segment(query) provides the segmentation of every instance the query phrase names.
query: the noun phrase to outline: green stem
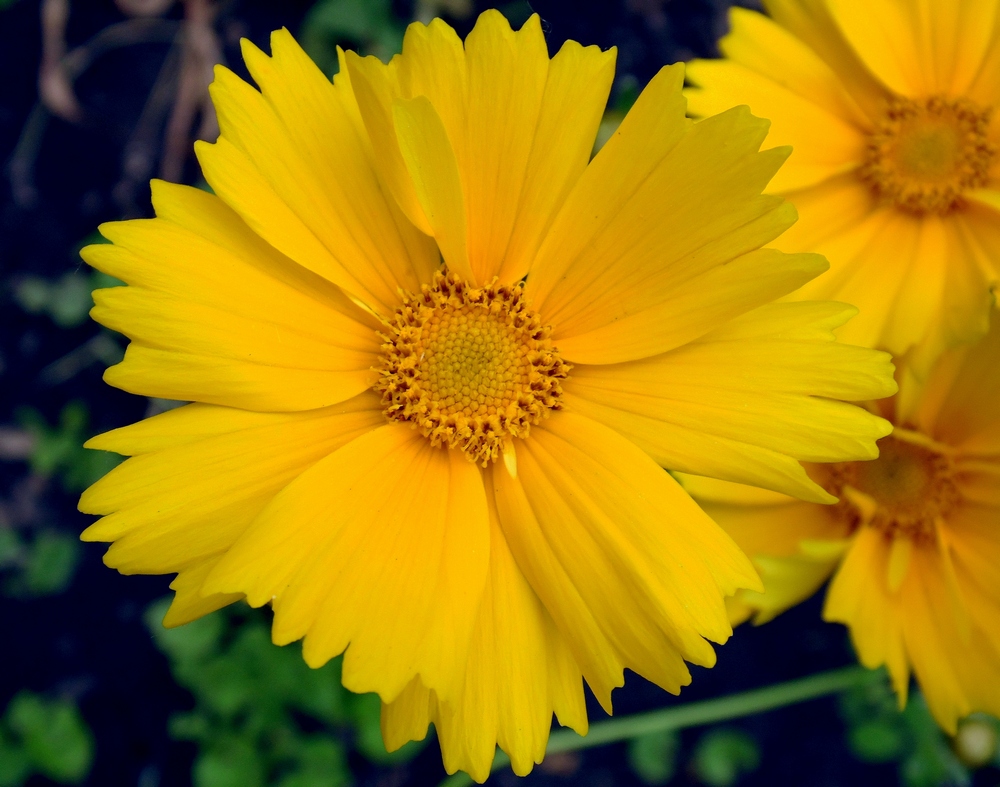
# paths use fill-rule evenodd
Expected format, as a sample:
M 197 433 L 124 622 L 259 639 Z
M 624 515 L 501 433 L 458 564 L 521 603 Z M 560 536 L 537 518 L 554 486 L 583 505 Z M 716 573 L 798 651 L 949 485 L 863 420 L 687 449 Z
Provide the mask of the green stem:
M 605 721 L 592 725 L 587 736 L 580 736 L 571 730 L 559 730 L 550 735 L 546 754 L 585 749 L 656 733 L 682 729 L 755 714 L 840 692 L 881 676 L 880 672 L 871 671 L 859 666 L 851 666 L 745 692 Z M 440 787 L 465 787 L 473 780 L 464 772 L 458 772 L 441 782 Z M 509 756 L 498 750 L 492 766 L 494 772 L 509 764 Z

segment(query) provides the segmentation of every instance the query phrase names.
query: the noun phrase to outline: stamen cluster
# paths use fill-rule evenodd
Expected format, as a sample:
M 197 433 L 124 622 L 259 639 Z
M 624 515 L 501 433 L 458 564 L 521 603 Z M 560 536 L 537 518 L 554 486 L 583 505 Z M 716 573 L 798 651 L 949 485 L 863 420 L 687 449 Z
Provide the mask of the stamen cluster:
M 381 395 L 387 418 L 411 423 L 436 445 L 461 449 L 469 459 L 485 466 L 509 448 L 513 437 L 526 438 L 531 426 L 561 407 L 562 383 L 571 368 L 550 344 L 550 330 L 525 303 L 522 285 L 500 286 L 495 280 L 482 288 L 471 287 L 455 273 L 437 272 L 431 285 L 424 285 L 419 293 L 404 293 L 403 302 L 391 320 L 382 347 L 383 364 L 375 388 Z
M 934 538 L 936 524 L 945 519 L 960 500 L 960 494 L 955 482 L 953 461 L 949 456 L 890 436 L 879 441 L 880 456 L 872 461 L 842 463 L 828 466 L 829 475 L 824 484 L 828 491 L 841 499 L 834 507 L 835 513 L 855 527 L 867 524 L 880 530 L 890 537 L 904 536 L 916 539 Z M 875 510 L 867 510 L 873 503 Z
M 868 138 L 864 160 L 858 174 L 872 189 L 879 200 L 918 215 L 929 213 L 945 214 L 960 206 L 966 192 L 986 185 L 996 151 L 988 136 L 992 108 L 982 108 L 966 98 L 952 99 L 937 96 L 924 100 L 915 100 L 898 97 L 889 102 L 884 115 Z

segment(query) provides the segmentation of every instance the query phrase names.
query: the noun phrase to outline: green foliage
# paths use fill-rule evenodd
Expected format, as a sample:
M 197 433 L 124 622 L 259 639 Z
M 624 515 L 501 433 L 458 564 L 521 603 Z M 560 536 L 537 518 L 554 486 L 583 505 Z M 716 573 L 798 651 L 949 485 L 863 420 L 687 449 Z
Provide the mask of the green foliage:
M 24 310 L 33 314 L 47 314 L 60 328 L 71 328 L 81 325 L 87 318 L 88 312 L 93 307 L 92 291 L 95 289 L 120 285 L 120 281 L 103 273 L 95 271 L 88 273 L 73 270 L 54 281 L 35 276 L 29 276 L 20 280 L 15 287 L 13 292 L 15 299 Z
M 80 556 L 80 547 L 76 535 L 46 529 L 36 532 L 30 539 L 9 528 L 0 528 L 0 569 L 3 573 L 3 595 L 14 597 L 40 597 L 58 594 L 67 588 L 71 581 Z
M 691 770 L 700 782 L 711 787 L 727 787 L 736 783 L 741 775 L 756 770 L 760 763 L 760 752 L 755 740 L 746 733 L 738 729 L 721 727 L 710 730 L 699 739 L 691 763 Z
M 63 700 L 51 700 L 27 691 L 22 691 L 11 700 L 0 723 L 0 787 L 21 787 L 32 774 L 39 773 L 60 784 L 79 784 L 86 777 L 92 764 L 94 748 L 92 734 L 73 703 Z
M 364 54 L 372 54 L 386 61 L 401 50 L 404 24 L 393 12 L 391 0 L 318 0 L 307 13 L 300 31 L 299 40 L 309 55 L 326 74 L 335 74 L 338 69 L 337 46 L 354 49 Z
M 82 444 L 88 437 L 88 412 L 85 404 L 79 401 L 72 401 L 62 409 L 58 425 L 50 426 L 38 411 L 30 407 L 22 407 L 15 411 L 16 420 L 34 437 L 35 443 L 29 461 L 32 472 L 46 477 L 58 475 L 67 491 L 72 492 L 82 491 L 104 475 L 122 460 L 118 455 L 107 452 L 84 449 Z
M 679 745 L 679 737 L 677 732 L 672 730 L 643 735 L 629 740 L 626 753 L 629 765 L 633 772 L 645 783 L 651 785 L 664 785 L 672 779 L 676 770 L 676 761 Z
M 171 718 L 170 731 L 174 738 L 194 741 L 200 749 L 193 771 L 194 787 L 264 787 L 336 787 L 352 783 L 346 755 L 350 745 L 372 762 L 387 764 L 406 761 L 419 752 L 420 744 L 411 744 L 389 755 L 382 744 L 379 725 L 380 703 L 375 695 L 352 695 L 340 686 L 340 659 L 314 671 L 304 663 L 298 648 L 273 646 L 264 614 L 239 604 L 175 629 L 164 629 L 160 622 L 168 604 L 167 599 L 151 606 L 145 619 L 161 650 L 168 656 L 175 679 L 195 696 L 194 710 Z
M 895 696 L 888 683 L 879 681 L 858 687 L 840 696 L 840 711 L 847 725 L 847 740 L 852 753 L 861 761 L 875 763 L 897 762 L 901 785 L 908 787 L 940 787 L 971 784 L 969 769 L 956 757 L 947 739 L 930 714 L 923 696 L 916 692 L 911 695 L 905 709 L 900 712 Z

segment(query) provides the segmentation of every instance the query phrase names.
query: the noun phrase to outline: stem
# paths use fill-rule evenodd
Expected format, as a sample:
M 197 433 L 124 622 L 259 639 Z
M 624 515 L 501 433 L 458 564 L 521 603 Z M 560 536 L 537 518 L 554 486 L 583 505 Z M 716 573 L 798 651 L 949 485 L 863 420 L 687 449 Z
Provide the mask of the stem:
M 560 730 L 550 735 L 546 754 L 586 749 L 656 733 L 682 729 L 750 715 L 841 692 L 879 677 L 882 673 L 872 671 L 860 666 L 850 666 L 750 691 L 605 721 L 593 725 L 587 736 L 580 736 L 571 730 Z M 458 772 L 441 782 L 440 787 L 465 787 L 473 782 L 465 772 Z M 495 771 L 509 764 L 509 756 L 498 750 L 491 769 Z

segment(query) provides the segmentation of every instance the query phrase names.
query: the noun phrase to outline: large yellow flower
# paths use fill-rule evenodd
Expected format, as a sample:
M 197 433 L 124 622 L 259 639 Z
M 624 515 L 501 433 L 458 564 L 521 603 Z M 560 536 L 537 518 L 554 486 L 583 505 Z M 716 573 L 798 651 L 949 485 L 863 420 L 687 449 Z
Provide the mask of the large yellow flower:
M 861 662 L 870 668 L 886 664 L 903 704 L 912 668 L 939 723 L 954 734 L 957 719 L 979 709 L 1000 716 L 1000 405 L 1000 315 L 994 313 L 993 327 L 983 342 L 944 354 L 923 385 L 908 376 L 896 397 L 878 403 L 878 409 L 896 424 L 893 435 L 880 440 L 881 455 L 874 461 L 812 467 L 809 471 L 842 502 L 824 507 L 765 491 L 719 481 L 686 478 L 684 482 L 706 509 L 754 559 L 765 584 L 765 593 L 741 592 L 730 607 L 734 623 L 752 615 L 762 623 L 809 596 L 832 574 L 823 617 L 848 624 Z
M 823 258 L 761 249 L 791 224 L 795 214 L 780 198 L 760 195 L 788 151 L 758 152 L 767 125 L 741 109 L 695 124 L 685 118 L 681 64 L 655 76 L 613 139 L 588 163 L 613 74 L 614 53 L 569 43 L 550 61 L 537 16 L 516 34 L 497 12 L 486 12 L 464 44 L 442 21 L 409 27 L 402 55 L 386 65 L 348 53 L 330 84 L 285 31 L 273 34 L 271 57 L 246 43 L 243 56 L 260 92 L 220 67 L 212 91 L 222 130 L 219 141 L 196 151 L 214 193 L 154 182 L 155 219 L 102 226 L 112 244 L 87 247 L 85 259 L 131 285 L 97 292 L 94 318 L 132 338 L 125 360 L 107 372 L 108 382 L 132 392 L 196 402 L 94 439 L 89 445 L 134 456 L 84 493 L 81 510 L 104 515 L 84 537 L 113 542 L 105 561 L 122 572 L 177 573 L 167 625 L 178 625 L 240 598 L 274 608 L 273 638 L 279 645 L 304 638 L 304 659 L 317 666 L 342 652 L 345 686 L 381 694 L 386 743 L 393 748 L 437 725 L 447 768 L 485 779 L 498 741 L 522 774 L 543 756 L 552 716 L 583 733 L 587 728 L 582 678 L 606 709 L 626 666 L 675 693 L 691 679 L 684 660 L 708 666 L 730 631 L 722 596 L 759 584 L 749 561 L 659 465 L 752 483 L 819 501 L 832 501 L 798 462 L 870 459 L 888 423 L 843 401 L 889 395 L 894 389 L 888 355 L 837 343 L 830 332 L 854 311 L 831 303 L 770 304 L 826 268 Z
M 768 144 L 792 144 L 795 152 L 770 185 L 798 208 L 800 222 L 776 244 L 785 251 L 815 251 L 828 256 L 832 270 L 801 290 L 797 297 L 839 299 L 860 307 L 860 316 L 839 334 L 848 341 L 885 348 L 899 356 L 916 347 L 912 369 L 923 374 L 943 347 L 980 337 L 986 330 L 992 288 L 1000 268 L 1000 0 L 763 0 L 772 19 L 748 10 L 732 9 L 732 32 L 719 43 L 728 60 L 694 62 L 688 66 L 690 107 L 696 115 L 711 115 L 740 103 L 772 121 Z

